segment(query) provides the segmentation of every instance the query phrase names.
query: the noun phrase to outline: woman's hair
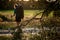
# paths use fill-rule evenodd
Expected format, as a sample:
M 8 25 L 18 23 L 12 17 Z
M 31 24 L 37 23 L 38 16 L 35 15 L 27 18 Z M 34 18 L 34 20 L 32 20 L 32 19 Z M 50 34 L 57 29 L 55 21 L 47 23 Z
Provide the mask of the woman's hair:
M 19 4 L 15 4 L 15 7 L 19 6 L 17 5 Z

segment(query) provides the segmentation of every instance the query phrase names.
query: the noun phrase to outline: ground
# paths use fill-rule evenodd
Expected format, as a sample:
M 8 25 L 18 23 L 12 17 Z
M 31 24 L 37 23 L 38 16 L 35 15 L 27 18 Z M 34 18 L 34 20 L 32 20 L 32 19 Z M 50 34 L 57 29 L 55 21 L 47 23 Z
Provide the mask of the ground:
M 34 15 L 36 15 L 37 13 L 41 12 L 37 10 L 24 10 L 24 19 L 23 19 L 22 23 L 24 25 L 24 27 L 40 27 L 41 23 L 40 23 L 40 19 L 39 18 L 41 17 L 41 14 L 40 15 L 38 15 L 35 19 L 32 19 L 34 17 Z M 13 15 L 14 12 L 13 12 L 13 10 L 8 10 L 8 11 L 5 10 L 5 11 L 0 11 L 0 14 L 4 15 L 5 16 L 10 19 L 13 20 L 12 22 L 7 22 L 6 20 L 5 22 L 0 22 L 0 29 L 8 29 L 8 28 L 15 28 L 16 27 L 16 22 L 14 21 L 15 20 L 15 17 L 13 17 L 11 18 L 11 15 Z M 54 20 L 53 19 L 51 20 L 49 18 L 52 18 L 53 15 L 52 15 L 52 11 L 51 14 L 49 16 L 51 16 L 45 21 L 45 24 L 43 24 L 43 26 L 51 26 L 53 23 L 54 25 L 56 24 L 59 23 L 60 26 L 60 21 L 59 21 L 60 19 L 54 19 Z M 27 23 L 28 25 L 25 25 Z M 38 19 L 36 19 L 37 17 Z M 58 21 L 56 22 L 56 20 Z M 53 20 L 53 21 L 52 20 Z M 23 27 L 23 26 L 22 27 Z

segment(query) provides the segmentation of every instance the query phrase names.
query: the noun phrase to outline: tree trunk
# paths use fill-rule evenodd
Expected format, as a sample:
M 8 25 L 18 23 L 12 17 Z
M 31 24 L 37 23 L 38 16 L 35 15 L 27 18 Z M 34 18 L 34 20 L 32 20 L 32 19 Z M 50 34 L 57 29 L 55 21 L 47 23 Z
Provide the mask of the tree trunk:
M 13 38 L 12 40 L 22 40 L 22 30 L 19 25 L 17 29 L 15 33 L 14 31 Z

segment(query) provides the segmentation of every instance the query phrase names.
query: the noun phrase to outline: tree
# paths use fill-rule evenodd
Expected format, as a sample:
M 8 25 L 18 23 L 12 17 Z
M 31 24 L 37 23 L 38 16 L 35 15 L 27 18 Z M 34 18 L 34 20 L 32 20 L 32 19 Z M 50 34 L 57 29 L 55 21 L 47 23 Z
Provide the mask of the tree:
M 15 30 L 15 33 L 14 31 L 12 40 L 22 40 L 22 33 L 21 24 L 19 27 L 18 25 L 16 29 L 18 30 Z

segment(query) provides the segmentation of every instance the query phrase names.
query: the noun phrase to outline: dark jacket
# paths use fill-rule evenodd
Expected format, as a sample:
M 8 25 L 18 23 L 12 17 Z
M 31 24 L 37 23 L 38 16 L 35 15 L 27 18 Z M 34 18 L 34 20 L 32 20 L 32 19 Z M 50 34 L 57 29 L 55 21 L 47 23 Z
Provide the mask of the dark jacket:
M 24 11 L 22 6 L 21 5 L 17 7 L 16 7 L 15 11 L 16 17 L 21 18 L 25 17 L 24 16 Z

